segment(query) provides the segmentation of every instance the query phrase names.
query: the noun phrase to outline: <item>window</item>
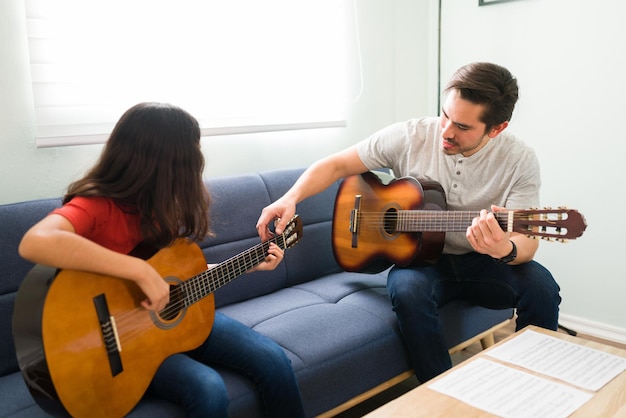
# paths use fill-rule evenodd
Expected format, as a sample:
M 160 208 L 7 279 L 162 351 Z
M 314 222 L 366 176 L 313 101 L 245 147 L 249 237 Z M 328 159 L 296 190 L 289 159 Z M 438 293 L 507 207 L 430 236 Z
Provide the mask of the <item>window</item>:
M 96 1 L 72 0 L 26 0 L 26 14 L 37 130 L 37 147 L 105 142 L 114 124 L 126 109 L 141 101 L 165 101 L 181 106 L 199 119 L 204 135 L 337 126 L 345 126 L 346 84 L 346 40 L 350 25 L 346 0 L 319 0 L 307 2 L 288 0 L 118 0 Z

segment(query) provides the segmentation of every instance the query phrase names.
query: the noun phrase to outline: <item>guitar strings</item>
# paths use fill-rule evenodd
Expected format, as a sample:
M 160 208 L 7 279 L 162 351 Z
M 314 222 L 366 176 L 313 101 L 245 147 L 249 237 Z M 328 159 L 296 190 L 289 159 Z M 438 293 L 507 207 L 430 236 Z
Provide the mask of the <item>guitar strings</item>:
M 456 230 L 462 231 L 471 225 L 471 220 L 479 214 L 477 212 L 433 213 L 426 211 L 414 212 L 405 211 L 401 212 L 360 212 L 358 216 L 358 220 L 362 226 L 370 228 L 376 228 L 380 227 L 390 230 L 424 231 L 424 232 L 433 230 L 438 231 L 445 230 L 449 231 Z
M 409 222 L 432 225 L 433 223 L 446 224 L 450 222 L 466 222 L 468 227 L 474 218 L 480 215 L 480 212 L 474 211 L 424 211 L 376 212 L 359 212 L 357 216 L 360 221 L 367 223 L 368 226 L 390 225 L 391 222 Z M 561 221 L 564 218 L 557 214 L 551 218 L 545 214 L 537 214 L 533 216 L 523 213 L 514 212 L 511 216 L 509 212 L 501 212 L 495 213 L 491 212 L 495 215 L 497 221 L 505 224 L 510 220 L 516 221 L 539 222 Z
M 159 312 L 159 316 L 167 318 L 167 317 L 174 316 L 184 308 L 211 294 L 218 288 L 225 284 L 259 264 L 266 258 L 270 240 L 252 248 L 236 256 L 178 284 L 173 286 L 170 292 L 170 302 L 163 310 Z M 242 262 L 235 261 L 242 258 Z
M 166 307 L 157 314 L 161 318 L 177 318 L 178 314 L 186 307 L 202 299 L 207 296 L 218 287 L 228 282 L 225 278 L 218 274 L 217 269 L 224 273 L 239 276 L 256 265 L 251 259 L 244 262 L 241 267 L 230 269 L 226 266 L 221 269 L 215 267 L 190 278 L 180 283 L 171 286 L 170 291 L 170 301 Z M 116 323 L 121 340 L 136 338 L 142 332 L 147 331 L 146 325 L 151 324 L 152 320 L 149 312 L 142 307 L 135 307 L 133 309 L 115 314 Z M 184 296 L 179 297 L 180 293 Z
M 359 230 L 363 228 L 368 229 L 375 233 L 383 229 L 388 235 L 403 232 L 463 232 L 471 225 L 474 218 L 480 215 L 479 211 L 412 210 L 382 211 L 365 211 L 359 210 L 355 219 L 350 218 L 350 231 Z M 561 208 L 557 210 L 548 209 L 538 210 L 512 210 L 500 212 L 491 212 L 503 230 L 510 230 L 512 226 L 515 231 L 529 234 L 534 237 L 538 237 L 561 240 L 573 236 L 569 232 L 569 228 L 576 225 L 571 225 L 570 218 L 570 212 Z
M 284 233 L 249 249 L 197 275 L 171 286 L 170 291 L 170 301 L 163 310 L 158 313 L 160 318 L 176 318 L 183 309 L 202 299 L 215 291 L 215 290 L 263 262 L 267 256 L 270 242 L 274 242 L 283 249 L 287 248 L 287 241 Z M 143 308 L 138 306 L 130 310 L 114 314 L 120 339 L 132 338 L 147 329 L 144 322 L 152 321 L 149 312 Z
M 443 210 L 439 211 L 435 210 L 402 210 L 398 211 L 373 212 L 363 211 L 358 211 L 358 218 L 366 217 L 389 218 L 407 217 L 412 218 L 412 217 L 441 218 L 459 217 L 472 219 L 480 215 L 480 211 L 447 211 Z M 513 211 L 513 217 L 517 219 L 533 219 L 533 215 L 541 218 L 545 218 L 551 214 L 556 217 L 567 214 L 559 212 L 534 213 L 530 214 L 526 212 L 521 212 Z M 509 212 L 492 212 L 496 218 L 507 219 L 510 217 Z
M 297 235 L 291 235 L 295 227 L 294 219 L 298 216 L 296 215 L 290 222 L 283 233 L 253 247 L 225 261 L 198 275 L 186 280 L 178 285 L 184 288 L 182 292 L 184 296 L 178 303 L 171 304 L 169 307 L 174 309 L 167 310 L 168 306 L 164 311 L 160 312 L 160 316 L 168 315 L 175 313 L 181 309 L 181 303 L 185 306 L 189 305 L 213 292 L 218 288 L 263 262 L 268 254 L 270 243 L 274 243 L 284 250 L 297 241 Z

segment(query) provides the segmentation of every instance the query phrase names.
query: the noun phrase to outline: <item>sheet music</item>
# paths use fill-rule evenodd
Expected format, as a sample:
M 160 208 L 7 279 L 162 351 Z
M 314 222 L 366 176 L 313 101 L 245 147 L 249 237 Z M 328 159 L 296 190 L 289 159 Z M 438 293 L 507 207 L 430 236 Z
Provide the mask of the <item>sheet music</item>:
M 458 399 L 477 408 L 505 418 L 535 418 L 540 417 L 563 418 L 568 417 L 592 397 L 590 393 L 509 367 L 484 358 L 479 358 L 457 369 L 445 376 L 428 385 L 429 388 Z
M 486 355 L 509 363 L 514 364 L 544 375 L 550 376 L 579 387 L 593 391 L 597 391 L 626 369 L 626 358 L 614 355 L 531 330 L 526 330 L 507 342 L 489 351 Z

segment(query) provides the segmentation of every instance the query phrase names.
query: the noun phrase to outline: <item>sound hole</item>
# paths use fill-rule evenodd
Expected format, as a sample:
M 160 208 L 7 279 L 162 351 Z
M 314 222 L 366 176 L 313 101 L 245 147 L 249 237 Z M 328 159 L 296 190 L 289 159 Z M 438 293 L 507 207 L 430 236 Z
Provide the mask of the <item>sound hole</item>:
M 185 294 L 182 281 L 176 277 L 172 276 L 169 276 L 164 279 L 170 284 L 170 300 L 164 309 L 157 314 L 153 311 L 148 311 L 154 323 L 154 325 L 161 329 L 171 329 L 177 326 L 184 318 L 186 313 Z
M 184 304 L 183 302 L 184 296 L 180 285 L 170 285 L 170 300 L 166 306 L 159 314 L 162 319 L 168 321 L 173 320 L 179 313 Z
M 398 209 L 392 208 L 385 212 L 384 220 L 383 223 L 383 227 L 386 234 L 390 235 L 394 235 L 397 230 L 397 219 L 398 215 L 397 210 Z

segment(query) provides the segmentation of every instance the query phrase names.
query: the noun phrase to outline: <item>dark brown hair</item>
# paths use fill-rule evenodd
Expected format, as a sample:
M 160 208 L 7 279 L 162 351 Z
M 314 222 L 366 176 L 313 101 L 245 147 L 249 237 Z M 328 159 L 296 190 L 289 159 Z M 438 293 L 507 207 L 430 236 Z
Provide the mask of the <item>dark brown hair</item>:
M 486 131 L 506 121 L 510 121 L 516 103 L 518 99 L 518 86 L 516 78 L 505 68 L 495 64 L 484 62 L 476 62 L 464 66 L 456 71 L 444 89 L 445 94 L 453 89 L 459 92 L 461 98 L 476 104 L 485 105 L 481 120 L 487 126 Z
M 71 184 L 64 198 L 65 203 L 75 196 L 100 196 L 112 199 L 122 208 L 139 214 L 141 219 L 141 229 L 144 240 L 148 243 L 160 247 L 167 246 L 180 237 L 189 237 L 195 240 L 204 238 L 210 231 L 208 212 L 210 198 L 203 182 L 204 157 L 200 149 L 200 130 L 197 120 L 183 109 L 172 105 L 159 103 L 140 103 L 127 110 L 118 121 L 109 138 L 96 165 L 81 179 Z

